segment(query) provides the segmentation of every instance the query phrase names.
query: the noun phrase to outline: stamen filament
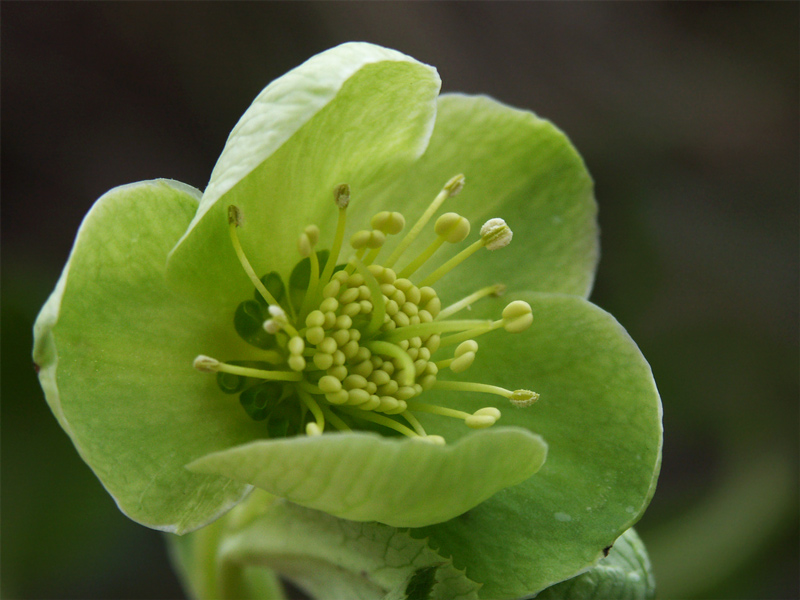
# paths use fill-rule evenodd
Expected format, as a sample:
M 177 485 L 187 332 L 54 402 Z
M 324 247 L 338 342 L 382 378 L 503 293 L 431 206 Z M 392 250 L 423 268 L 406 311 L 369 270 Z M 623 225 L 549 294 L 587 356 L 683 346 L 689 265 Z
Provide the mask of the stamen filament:
M 309 256 L 310 262 L 310 275 L 309 284 L 299 313 L 301 322 L 310 311 L 311 305 L 315 301 L 320 277 L 319 260 L 316 252 L 312 247 L 312 251 Z
M 374 262 L 381 250 L 382 250 L 383 246 L 377 248 L 371 249 L 362 262 L 367 266 L 368 266 Z
M 394 420 L 379 414 L 369 411 L 361 410 L 357 408 L 352 408 L 345 406 L 340 406 L 339 409 L 344 411 L 352 416 L 376 423 L 395 430 L 404 435 L 412 438 L 421 437 L 417 432 L 399 423 Z
M 327 406 L 328 405 L 324 404 L 320 404 L 320 408 L 329 421 L 340 431 L 351 431 L 351 428 Z
M 366 284 L 370 291 L 371 299 L 373 308 L 371 318 L 365 333 L 369 335 L 376 333 L 383 324 L 385 316 L 385 304 L 379 284 L 374 276 L 363 264 L 360 260 L 355 259 L 354 265 L 364 279 Z
M 309 393 L 302 389 L 298 389 L 300 399 L 312 413 L 316 422 L 320 429 L 320 431 L 324 431 L 325 421 L 320 405 L 316 401 Z
M 338 260 L 345 234 L 346 222 L 346 213 L 347 211 L 346 207 L 339 208 L 336 232 L 333 245 L 330 252 L 327 263 L 319 280 L 318 288 L 323 288 L 329 282 L 334 269 Z
M 444 201 L 448 198 L 457 194 L 463 186 L 464 180 L 464 175 L 457 175 L 446 184 L 423 214 L 383 264 L 386 268 L 391 268 L 405 251 L 413 242 Z
M 442 381 L 438 380 L 433 384 L 432 389 L 487 393 L 498 395 L 510 399 L 513 392 L 501 387 L 488 384 L 458 381 Z M 411 408 L 411 402 L 408 407 Z
M 486 240 L 481 238 L 457 254 L 434 271 L 419 283 L 419 287 L 431 286 L 442 277 L 478 250 L 486 245 Z
M 408 385 L 412 384 L 415 374 L 415 370 L 414 363 L 407 353 L 394 343 L 386 341 L 373 340 L 364 344 L 371 352 L 395 358 L 399 360 L 406 375 L 404 383 Z
M 391 342 L 398 342 L 405 339 L 410 339 L 417 336 L 423 336 L 454 331 L 474 330 L 495 329 L 503 326 L 503 319 L 495 321 L 487 320 L 456 320 L 436 322 L 421 323 L 416 325 L 411 325 L 393 330 L 385 335 L 384 339 Z
M 443 245 L 446 240 L 443 236 L 438 236 L 427 248 L 402 270 L 398 274 L 398 278 L 408 278 L 422 266 L 425 262 L 431 258 L 436 251 Z
M 463 420 L 473 415 L 467 412 L 429 404 L 409 401 L 407 404 L 409 410 L 428 413 L 443 416 L 457 418 Z
M 485 287 L 441 310 L 434 320 L 440 320 L 445 319 L 460 311 L 481 299 L 490 295 L 501 295 L 505 290 L 506 285 L 500 284 Z
M 229 219 L 229 230 L 231 241 L 237 256 L 243 268 L 256 288 L 268 304 L 278 305 L 277 301 L 267 289 L 257 276 L 253 268 L 244 253 L 237 233 L 239 218 L 240 217 L 238 208 L 232 205 L 228 207 Z
M 412 426 L 417 433 L 422 437 L 426 437 L 427 434 L 423 427 L 413 414 L 407 410 L 400 414 L 402 415 Z
M 298 372 L 288 371 L 270 371 L 248 367 L 227 364 L 206 356 L 201 355 L 195 358 L 193 365 L 197 370 L 209 372 L 221 372 L 261 379 L 276 381 L 302 381 L 302 374 Z
M 491 324 L 493 326 L 478 329 L 470 330 L 441 338 L 439 345 L 439 348 L 446 347 L 455 344 L 460 344 L 460 343 L 490 332 L 498 328 L 497 321 Z

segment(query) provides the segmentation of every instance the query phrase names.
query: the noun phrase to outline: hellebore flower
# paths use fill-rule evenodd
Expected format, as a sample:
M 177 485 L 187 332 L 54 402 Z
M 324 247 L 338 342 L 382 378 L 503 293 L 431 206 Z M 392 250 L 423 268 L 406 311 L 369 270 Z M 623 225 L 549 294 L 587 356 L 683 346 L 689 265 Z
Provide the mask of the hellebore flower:
M 587 301 L 597 260 L 596 212 L 590 176 L 565 136 L 546 121 L 483 97 L 440 95 L 437 71 L 397 52 L 356 42 L 323 52 L 269 85 L 235 125 L 204 193 L 176 181 L 156 180 L 117 187 L 100 198 L 84 220 L 61 278 L 36 322 L 34 356 L 48 403 L 80 453 L 128 516 L 150 527 L 181 534 L 202 527 L 241 501 L 254 486 L 291 501 L 345 519 L 424 528 L 446 556 L 483 555 L 470 563 L 470 576 L 499 586 L 486 588 L 487 596 L 530 593 L 586 567 L 640 516 L 652 495 L 660 461 L 660 403 L 649 367 L 632 341 L 612 317 Z

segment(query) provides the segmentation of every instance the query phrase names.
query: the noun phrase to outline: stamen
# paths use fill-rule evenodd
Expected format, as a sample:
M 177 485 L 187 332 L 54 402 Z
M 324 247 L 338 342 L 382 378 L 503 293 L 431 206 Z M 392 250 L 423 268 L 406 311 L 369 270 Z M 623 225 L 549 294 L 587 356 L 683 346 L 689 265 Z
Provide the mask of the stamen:
M 340 407 L 341 410 L 355 417 L 376 423 L 395 430 L 408 437 L 416 438 L 420 437 L 417 432 L 401 424 L 394 420 L 382 415 L 356 408 L 344 407 Z
M 407 353 L 395 344 L 385 341 L 374 340 L 363 344 L 374 354 L 379 354 L 398 359 L 402 366 L 402 371 L 404 375 L 404 380 L 398 382 L 403 385 L 413 385 L 414 381 L 415 371 L 414 363 Z
M 272 317 L 272 318 L 264 322 L 264 328 L 269 334 L 274 334 L 282 329 L 288 332 L 293 337 L 299 335 L 297 331 L 289 321 L 285 312 L 279 304 L 273 304 L 269 306 L 268 311 Z
M 384 267 L 391 268 L 403 253 L 413 242 L 444 201 L 447 199 L 456 195 L 463 189 L 465 179 L 463 174 L 459 174 L 449 180 L 417 222 L 384 263 Z
M 473 382 L 451 381 L 437 381 L 433 384 L 432 389 L 485 393 L 489 393 L 501 396 L 510 400 L 516 406 L 528 406 L 534 403 L 538 399 L 539 395 L 529 390 L 519 390 L 511 391 L 501 387 L 487 384 Z
M 322 286 L 326 285 L 330 280 L 331 276 L 336 265 L 344 238 L 346 223 L 346 210 L 350 200 L 350 189 L 348 184 L 341 184 L 334 190 L 334 199 L 335 203 L 339 209 L 338 215 L 337 226 L 333 245 L 325 267 L 319 281 Z
M 370 335 L 376 333 L 380 328 L 384 321 L 385 315 L 385 302 L 379 285 L 375 277 L 360 261 L 356 260 L 355 265 L 357 269 L 364 279 L 365 284 L 369 288 L 372 306 L 372 315 L 369 323 L 366 329 L 366 334 Z
M 440 321 L 425 323 L 398 328 L 386 334 L 385 339 L 392 342 L 398 342 L 402 340 L 447 332 L 468 330 L 469 331 L 477 330 L 481 333 L 502 327 L 505 321 L 501 319 L 495 321 L 487 320 L 476 320 L 460 320 Z
M 256 288 L 268 304 L 277 305 L 279 304 L 257 276 L 250 263 L 245 255 L 238 237 L 237 229 L 240 225 L 242 220 L 241 211 L 235 205 L 229 205 L 228 210 L 229 232 L 232 244 L 239 260 L 243 268 L 253 283 Z
M 454 344 L 462 342 L 497 329 L 501 325 L 510 333 L 518 333 L 528 328 L 533 323 L 532 310 L 529 304 L 523 301 L 515 301 L 507 305 L 502 314 L 503 319 L 493 322 L 491 326 L 480 328 L 449 336 L 442 338 L 440 342 L 440 347 L 445 347 Z
M 325 421 L 322 410 L 317 402 L 308 392 L 301 388 L 296 389 L 301 400 L 311 412 L 315 419 L 319 431 L 313 433 L 318 435 L 324 432 L 325 426 Z
M 200 355 L 193 360 L 193 367 L 199 371 L 204 372 L 221 372 L 273 381 L 301 381 L 303 376 L 299 373 L 290 371 L 270 371 L 259 369 L 234 365 L 223 363 L 211 357 Z
M 301 235 L 298 242 L 298 248 L 299 252 L 304 258 L 308 257 L 310 261 L 310 275 L 308 287 L 299 314 L 304 316 L 308 312 L 310 305 L 314 301 L 319 282 L 319 260 L 315 248 L 319 238 L 319 228 L 315 225 L 308 225 Z
M 340 431 L 351 431 L 351 428 L 340 418 L 325 404 L 320 404 L 320 407 L 323 413 L 328 420 L 330 422 Z
M 505 292 L 506 286 L 502 284 L 497 284 L 485 287 L 440 311 L 435 320 L 445 319 L 460 311 L 481 299 L 489 295 L 500 296 Z
M 481 248 L 485 246 L 489 250 L 495 250 L 503 247 L 510 243 L 513 233 L 502 219 L 496 218 L 488 220 L 481 228 L 481 238 L 442 265 L 427 277 L 420 283 L 420 287 L 432 285 L 442 277 Z
M 438 218 L 435 225 L 435 232 L 438 237 L 414 260 L 401 271 L 397 276 L 401 278 L 408 278 L 415 272 L 446 242 L 453 244 L 462 242 L 468 235 L 470 231 L 470 225 L 468 220 L 454 212 L 450 212 L 443 215 Z
M 438 369 L 450 367 L 454 373 L 460 373 L 465 371 L 473 364 L 478 348 L 478 343 L 471 339 L 461 343 L 456 349 L 454 353 L 454 357 L 449 359 L 443 360 L 436 363 Z
M 400 414 L 409 422 L 409 423 L 420 436 L 428 436 L 423 427 L 413 414 L 407 410 Z
M 500 418 L 501 414 L 497 408 L 493 407 L 484 407 L 472 414 L 466 412 L 428 404 L 416 402 L 409 402 L 408 405 L 409 410 L 428 413 L 448 417 L 462 419 L 468 427 L 476 429 L 488 427 L 492 425 Z

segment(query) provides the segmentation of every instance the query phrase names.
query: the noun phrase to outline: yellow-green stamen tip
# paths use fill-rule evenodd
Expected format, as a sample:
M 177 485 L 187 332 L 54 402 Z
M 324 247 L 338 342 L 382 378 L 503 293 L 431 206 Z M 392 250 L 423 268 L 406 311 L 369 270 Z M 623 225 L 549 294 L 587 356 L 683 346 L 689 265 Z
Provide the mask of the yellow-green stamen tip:
M 349 205 L 350 199 L 350 189 L 349 185 L 345 183 L 337 186 L 334 191 L 334 201 L 336 205 L 339 209 L 345 209 Z
M 509 398 L 510 401 L 514 406 L 522 408 L 527 407 L 535 403 L 539 398 L 539 394 L 529 390 L 520 389 L 513 392 Z
M 506 306 L 502 313 L 503 319 L 503 328 L 510 333 L 518 333 L 523 331 L 529 327 L 533 321 L 532 310 L 530 306 L 527 302 L 517 300 L 512 302 Z
M 513 232 L 502 218 L 494 218 L 489 220 L 481 227 L 480 234 L 486 248 L 492 251 L 506 246 L 510 243 L 513 236 Z

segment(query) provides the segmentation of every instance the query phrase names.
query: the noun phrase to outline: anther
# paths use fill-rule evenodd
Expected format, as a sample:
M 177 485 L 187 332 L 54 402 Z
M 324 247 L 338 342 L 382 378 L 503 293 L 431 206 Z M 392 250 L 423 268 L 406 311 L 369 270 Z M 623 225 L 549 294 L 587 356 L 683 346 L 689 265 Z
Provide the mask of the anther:
M 504 329 L 510 333 L 518 333 L 525 330 L 531 325 L 533 320 L 531 306 L 526 302 L 517 300 L 512 302 L 506 306 L 502 313 Z
M 538 393 L 528 390 L 521 389 L 513 392 L 509 398 L 510 401 L 514 406 L 522 408 L 530 406 L 540 398 Z
M 485 247 L 490 250 L 496 250 L 509 244 L 513 235 L 513 233 L 503 219 L 495 218 L 487 221 L 481 228 L 481 238 L 463 250 L 438 268 L 424 279 L 419 286 L 430 286 L 481 248 Z
M 413 242 L 444 201 L 458 194 L 463 188 L 465 180 L 464 175 L 460 174 L 450 179 L 445 185 L 417 222 L 384 263 L 384 266 L 391 268 L 403 253 Z
M 237 229 L 241 226 L 243 220 L 241 211 L 234 205 L 229 205 L 228 210 L 229 235 L 236 254 L 244 270 L 251 281 L 267 303 L 277 305 L 278 303 L 272 294 L 268 291 L 263 282 L 259 279 L 250 263 L 245 255 L 238 237 Z
M 470 231 L 470 225 L 468 220 L 454 212 L 450 212 L 440 216 L 436 221 L 434 229 L 438 237 L 415 259 L 398 274 L 400 278 L 408 278 L 415 272 L 446 242 L 453 244 L 462 242 L 468 235 Z

